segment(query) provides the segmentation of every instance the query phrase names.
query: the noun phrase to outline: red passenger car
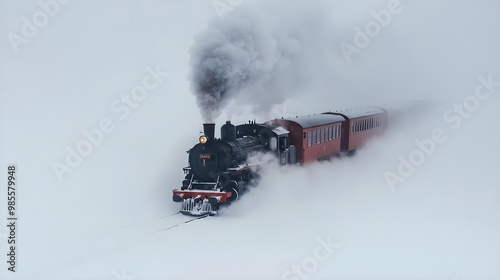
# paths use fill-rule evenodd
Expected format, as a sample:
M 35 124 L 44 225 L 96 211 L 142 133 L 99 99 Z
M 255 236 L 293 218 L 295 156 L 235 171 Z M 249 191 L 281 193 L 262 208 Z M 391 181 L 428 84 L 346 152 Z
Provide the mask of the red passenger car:
M 341 125 L 345 122 L 345 118 L 339 115 L 327 114 L 319 114 L 285 119 L 276 119 L 269 122 L 269 124 L 283 127 L 289 131 L 290 139 L 291 144 L 296 147 L 297 159 L 297 163 L 305 163 L 329 158 L 341 151 Z
M 383 109 L 372 107 L 368 107 L 364 108 L 324 113 L 327 114 L 340 115 L 346 119 L 343 125 L 342 150 L 344 152 L 351 152 L 360 148 L 368 139 L 381 134 L 387 125 L 387 114 Z
M 316 115 L 300 116 L 293 118 L 281 119 L 277 119 L 267 122 L 266 124 L 282 127 L 289 131 L 290 144 L 295 146 L 296 152 L 297 163 L 306 163 L 330 158 L 335 155 L 341 153 L 351 153 L 362 146 L 368 139 L 381 134 L 386 126 L 387 122 L 387 115 L 385 111 L 379 108 L 370 107 L 358 109 L 330 112 Z

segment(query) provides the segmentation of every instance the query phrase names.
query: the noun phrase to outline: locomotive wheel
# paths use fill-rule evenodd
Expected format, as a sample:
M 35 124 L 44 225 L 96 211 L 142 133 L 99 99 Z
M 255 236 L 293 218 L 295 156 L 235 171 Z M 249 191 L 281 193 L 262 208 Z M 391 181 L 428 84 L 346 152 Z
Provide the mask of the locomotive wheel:
M 239 194 L 237 190 L 235 188 L 231 188 L 230 193 L 231 191 L 231 194 L 230 201 L 234 201 L 238 199 L 239 198 Z
M 238 199 L 239 197 L 239 189 L 240 189 L 239 185 L 236 181 L 232 180 L 225 186 L 224 191 L 229 192 L 231 192 L 232 195 L 231 196 L 229 199 L 229 201 L 233 201 Z

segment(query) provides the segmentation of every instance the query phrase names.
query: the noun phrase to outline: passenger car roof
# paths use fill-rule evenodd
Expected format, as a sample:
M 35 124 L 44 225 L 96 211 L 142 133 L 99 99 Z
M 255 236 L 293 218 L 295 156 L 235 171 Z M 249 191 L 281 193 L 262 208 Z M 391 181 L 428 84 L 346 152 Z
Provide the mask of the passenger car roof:
M 363 107 L 365 108 L 347 109 L 348 110 L 333 111 L 322 113 L 325 114 L 339 114 L 344 115 L 350 119 L 352 118 L 356 118 L 369 116 L 379 114 L 383 114 L 385 111 L 379 108 L 375 107 Z
M 293 117 L 291 118 L 277 119 L 270 121 L 273 123 L 294 122 L 305 128 L 320 126 L 333 123 L 345 121 L 345 118 L 339 115 L 327 114 L 318 114 L 316 115 L 310 115 Z

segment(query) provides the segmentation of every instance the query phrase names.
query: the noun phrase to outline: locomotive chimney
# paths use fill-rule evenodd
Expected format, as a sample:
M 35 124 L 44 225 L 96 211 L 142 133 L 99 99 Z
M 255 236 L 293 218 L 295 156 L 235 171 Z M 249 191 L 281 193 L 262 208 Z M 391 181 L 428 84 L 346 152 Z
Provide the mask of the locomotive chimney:
M 215 124 L 213 123 L 205 123 L 204 125 L 203 123 L 204 131 L 204 135 L 207 136 L 209 141 L 211 141 L 215 139 Z

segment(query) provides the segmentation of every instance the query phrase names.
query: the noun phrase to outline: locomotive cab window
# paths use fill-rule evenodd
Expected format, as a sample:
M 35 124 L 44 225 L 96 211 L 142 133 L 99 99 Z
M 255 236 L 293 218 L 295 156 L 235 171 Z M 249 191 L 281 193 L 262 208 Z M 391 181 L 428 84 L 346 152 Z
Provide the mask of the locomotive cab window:
M 272 137 L 270 140 L 270 148 L 272 151 L 276 151 L 277 149 L 277 141 L 276 137 Z

